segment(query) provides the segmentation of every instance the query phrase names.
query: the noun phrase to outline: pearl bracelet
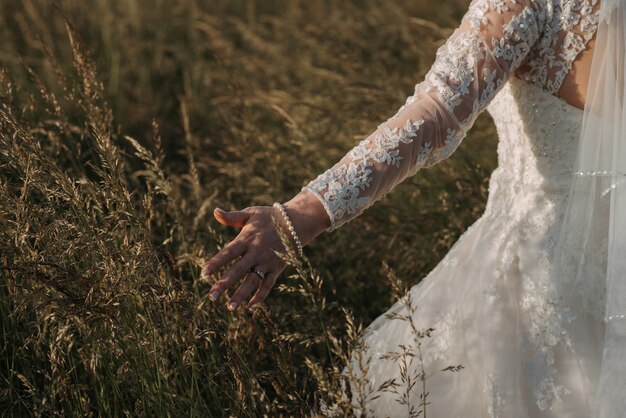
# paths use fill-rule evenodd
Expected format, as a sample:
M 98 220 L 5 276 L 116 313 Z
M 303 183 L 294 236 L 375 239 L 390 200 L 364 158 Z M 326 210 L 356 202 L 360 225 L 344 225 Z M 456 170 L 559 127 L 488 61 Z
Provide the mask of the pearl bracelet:
M 288 228 L 296 244 L 298 254 L 301 258 L 303 255 L 303 250 L 301 242 L 297 235 L 293 226 L 282 204 L 278 202 L 274 202 L 273 206 L 280 210 L 288 225 Z

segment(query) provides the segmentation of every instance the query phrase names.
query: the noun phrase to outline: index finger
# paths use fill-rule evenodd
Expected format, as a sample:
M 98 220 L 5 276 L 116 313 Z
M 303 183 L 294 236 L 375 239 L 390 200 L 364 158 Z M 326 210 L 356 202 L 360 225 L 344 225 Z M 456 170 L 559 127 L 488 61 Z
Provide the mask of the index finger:
M 201 273 L 203 277 L 207 277 L 217 271 L 229 261 L 245 252 L 246 248 L 244 244 L 238 241 L 232 241 L 210 259 L 206 261 Z

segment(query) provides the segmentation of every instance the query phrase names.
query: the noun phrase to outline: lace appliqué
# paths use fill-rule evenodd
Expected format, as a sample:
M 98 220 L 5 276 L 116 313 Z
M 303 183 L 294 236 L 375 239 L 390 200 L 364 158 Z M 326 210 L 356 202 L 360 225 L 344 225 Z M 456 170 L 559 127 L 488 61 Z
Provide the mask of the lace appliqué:
M 505 405 L 505 401 L 499 392 L 498 375 L 493 373 L 488 373 L 485 379 L 484 387 L 483 392 L 486 393 L 489 398 L 488 412 L 490 418 L 502 418 L 504 417 L 501 413 L 502 406 Z
M 525 295 L 522 301 L 522 306 L 528 314 L 529 320 L 524 333 L 524 345 L 532 345 L 533 349 L 527 351 L 534 353 L 534 357 L 525 362 L 523 368 L 526 375 L 528 384 L 532 391 L 533 398 L 538 407 L 542 410 L 548 409 L 554 400 L 561 400 L 563 396 L 567 395 L 572 392 L 562 385 L 556 385 L 554 378 L 557 370 L 554 366 L 555 360 L 554 347 L 559 343 L 570 352 L 574 352 L 572 341 L 564 327 L 565 323 L 571 322 L 577 318 L 567 307 L 563 306 L 559 300 L 546 296 L 547 290 L 533 280 L 524 280 Z
M 594 7 L 599 0 L 565 0 L 554 3 L 548 21 L 536 48 L 531 51 L 524 63 L 517 72 L 521 78 L 555 95 L 559 90 L 574 61 L 581 51 L 586 49 L 587 45 L 597 30 L 600 17 L 600 12 L 594 12 Z
M 336 229 L 336 219 L 342 218 L 347 215 L 353 214 L 370 203 L 371 198 L 359 196 L 361 191 L 370 185 L 372 171 L 367 168 L 376 162 L 398 167 L 403 158 L 398 149 L 400 143 L 408 144 L 412 142 L 424 120 L 417 120 L 413 123 L 409 118 L 404 127 L 400 129 L 382 126 L 373 140 L 368 138 L 362 141 L 347 154 L 351 161 L 346 165 L 341 165 L 335 169 L 326 171 L 304 187 L 317 196 L 321 196 L 328 211 L 332 214 L 331 221 L 331 228 Z M 425 158 L 425 154 L 421 153 L 420 159 Z
M 433 325 L 434 330 L 430 342 L 424 347 L 423 354 L 423 364 L 426 367 L 436 360 L 443 360 L 450 361 L 449 351 L 450 345 L 454 343 L 452 336 L 453 334 L 453 328 L 459 324 L 460 316 L 458 309 L 452 309 L 449 311 L 442 311 L 437 313 Z
M 530 51 L 529 39 L 537 39 L 539 36 L 539 28 L 537 22 L 544 19 L 544 13 L 535 11 L 532 7 L 527 6 L 520 15 L 514 17 L 504 28 L 505 38 L 500 40 L 494 38 L 492 41 L 494 48 L 494 56 L 503 58 L 511 61 L 511 67 L 517 68 Z M 510 42 L 511 40 L 515 42 L 520 42 L 514 44 Z M 534 14 L 540 14 L 536 18 Z M 503 41 L 508 40 L 508 42 Z

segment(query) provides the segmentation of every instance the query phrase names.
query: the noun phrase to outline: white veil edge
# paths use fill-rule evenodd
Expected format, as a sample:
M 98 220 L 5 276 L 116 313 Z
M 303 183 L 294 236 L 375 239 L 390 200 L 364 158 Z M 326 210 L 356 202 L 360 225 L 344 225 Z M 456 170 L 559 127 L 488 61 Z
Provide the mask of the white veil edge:
M 576 164 L 564 219 L 558 241 L 555 246 L 555 258 L 552 285 L 558 299 L 572 305 L 582 296 L 584 305 L 594 300 L 603 312 L 603 320 L 598 327 L 604 326 L 604 342 L 596 396 L 595 418 L 620 418 L 626 411 L 626 110 L 625 58 L 626 38 L 626 0 L 601 0 L 600 18 L 592 61 Z M 593 338 L 595 330 L 590 330 L 585 338 Z M 584 294 L 590 289 L 595 289 L 597 294 Z
M 609 171 L 610 183 L 600 198 L 610 197 L 607 252 L 605 329 L 604 346 L 597 397 L 596 414 L 598 418 L 623 416 L 626 411 L 626 114 L 625 110 L 626 96 L 625 72 L 626 34 L 626 2 L 622 0 L 610 0 L 602 4 L 601 19 L 598 34 L 598 44 L 604 49 L 598 53 L 603 58 L 598 61 L 594 53 L 591 77 L 596 81 L 592 91 L 591 112 L 601 114 L 601 121 L 588 123 L 589 132 L 584 134 L 585 141 L 592 135 L 600 134 L 602 145 L 598 161 L 598 167 Z

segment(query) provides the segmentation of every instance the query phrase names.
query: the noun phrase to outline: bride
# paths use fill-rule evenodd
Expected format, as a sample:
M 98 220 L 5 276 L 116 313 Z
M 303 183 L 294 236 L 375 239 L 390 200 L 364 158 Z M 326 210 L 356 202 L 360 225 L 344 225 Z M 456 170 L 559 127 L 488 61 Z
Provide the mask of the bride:
M 242 228 L 238 236 L 204 264 L 203 275 L 213 274 L 233 259 L 238 259 L 211 288 L 209 297 L 214 301 L 242 280 L 226 304 L 231 311 L 243 305 L 251 310 L 264 301 L 286 264 L 272 251 L 283 248 L 271 218 L 277 216 L 298 252 L 322 232 L 330 232 L 353 219 L 417 170 L 431 167 L 452 154 L 483 109 L 491 113 L 498 132 L 498 166 L 490 178 L 488 202 L 484 214 L 467 229 L 437 266 L 384 314 L 371 323 L 363 339 L 366 363 L 355 355 L 346 372 L 353 378 L 366 377 L 370 393 L 360 394 L 366 416 L 410 416 L 453 417 L 617 417 L 626 414 L 626 258 L 626 189 L 619 186 L 626 169 L 624 54 L 625 5 L 623 0 L 473 0 L 459 27 L 438 51 L 434 64 L 399 111 L 346 154 L 338 163 L 305 185 L 299 193 L 283 205 L 249 207 L 239 211 L 226 212 L 218 208 L 214 214 L 221 223 Z M 395 359 L 402 356 L 409 359 L 402 368 Z M 426 392 L 421 385 L 428 374 Z

